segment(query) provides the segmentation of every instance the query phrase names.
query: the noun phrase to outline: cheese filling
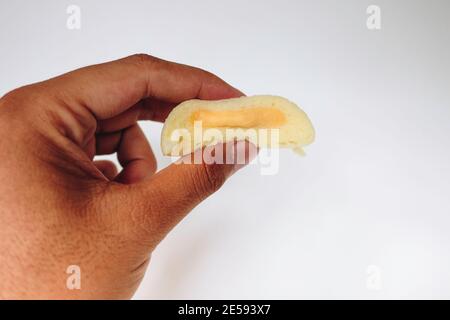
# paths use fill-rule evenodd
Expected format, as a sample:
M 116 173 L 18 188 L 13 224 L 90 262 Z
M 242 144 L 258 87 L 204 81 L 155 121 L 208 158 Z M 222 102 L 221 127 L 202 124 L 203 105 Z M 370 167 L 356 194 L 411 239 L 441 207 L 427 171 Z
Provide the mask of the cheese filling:
M 192 122 L 197 121 L 201 121 L 203 127 L 224 127 L 247 128 L 277 128 L 283 125 L 286 121 L 284 113 L 276 108 L 262 107 L 254 107 L 252 108 L 229 110 L 221 110 L 215 111 L 204 109 L 196 110 L 192 115 Z

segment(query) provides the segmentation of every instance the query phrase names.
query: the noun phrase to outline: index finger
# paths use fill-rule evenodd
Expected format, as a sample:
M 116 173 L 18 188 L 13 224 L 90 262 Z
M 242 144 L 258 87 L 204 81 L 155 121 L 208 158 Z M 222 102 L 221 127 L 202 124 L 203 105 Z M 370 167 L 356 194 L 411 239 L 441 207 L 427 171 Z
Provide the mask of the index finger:
M 152 98 L 171 103 L 177 103 L 191 99 L 215 100 L 236 97 L 244 95 L 240 91 L 234 88 L 218 77 L 202 69 L 163 60 L 144 54 L 138 54 L 118 60 L 79 69 L 52 79 L 48 81 L 48 89 L 68 103 L 74 103 L 81 104 L 90 110 L 98 120 L 108 119 L 120 114 L 140 101 L 147 98 Z

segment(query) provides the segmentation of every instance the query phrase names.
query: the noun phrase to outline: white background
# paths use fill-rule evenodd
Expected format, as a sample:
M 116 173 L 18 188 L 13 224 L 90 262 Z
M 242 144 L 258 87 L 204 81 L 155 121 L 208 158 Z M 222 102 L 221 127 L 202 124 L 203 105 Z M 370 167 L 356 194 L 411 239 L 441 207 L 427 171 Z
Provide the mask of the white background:
M 272 176 L 261 176 L 259 166 L 253 165 L 234 176 L 221 190 L 198 207 L 170 234 L 154 253 L 150 267 L 135 298 L 450 298 L 450 62 L 449 1 L 363 1 L 296 1 L 292 0 L 234 1 L 91 1 L 2 1 L 0 6 L 0 95 L 20 85 L 45 79 L 78 67 L 143 52 L 210 70 L 248 94 L 274 94 L 284 96 L 300 104 L 312 119 L 318 134 L 315 144 L 306 149 L 307 157 L 301 158 L 289 151 L 281 152 L 279 173 Z M 382 13 L 382 30 L 372 32 L 366 28 L 366 8 L 371 4 L 380 5 Z M 160 124 L 144 123 L 144 129 L 155 150 L 161 168 L 170 162 L 161 156 L 159 145 Z M 81 30 L 66 29 L 66 9 L 71 3 L 81 7 Z M 369 287 L 375 277 L 381 281 Z

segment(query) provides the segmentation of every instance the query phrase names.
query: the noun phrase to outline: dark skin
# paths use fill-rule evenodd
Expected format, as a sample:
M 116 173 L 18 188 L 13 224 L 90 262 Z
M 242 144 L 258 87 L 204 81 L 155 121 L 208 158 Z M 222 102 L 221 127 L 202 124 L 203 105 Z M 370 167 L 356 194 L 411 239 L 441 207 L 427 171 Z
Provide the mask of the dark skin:
M 0 99 L 0 150 L 2 157 L 0 174 L 0 298 L 79 298 L 88 299 L 132 297 L 144 275 L 153 250 L 172 228 L 201 201 L 220 188 L 227 178 L 241 166 L 230 164 L 174 164 L 156 173 L 157 166 L 154 154 L 138 124 L 138 120 L 163 121 L 174 106 L 183 101 L 193 98 L 211 100 L 237 97 L 243 94 L 212 74 L 196 68 L 164 61 L 147 55 L 136 55 L 119 60 L 80 69 L 49 80 L 14 90 Z M 67 267 L 74 264 L 81 267 L 81 290 L 70 290 L 66 288 Z M 119 174 L 113 163 L 106 161 L 92 161 L 95 155 L 116 153 L 123 170 Z M 247 154 L 252 146 L 245 144 Z

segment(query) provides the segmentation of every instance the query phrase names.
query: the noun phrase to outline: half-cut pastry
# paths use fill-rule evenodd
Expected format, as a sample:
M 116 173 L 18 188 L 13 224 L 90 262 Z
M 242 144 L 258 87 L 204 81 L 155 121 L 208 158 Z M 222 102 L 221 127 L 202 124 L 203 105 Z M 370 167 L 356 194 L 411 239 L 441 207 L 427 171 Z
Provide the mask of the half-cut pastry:
M 165 122 L 162 132 L 161 144 L 163 155 L 180 156 L 191 153 L 197 149 L 208 145 L 237 140 L 247 140 L 262 148 L 290 148 L 303 155 L 303 147 L 313 142 L 315 134 L 314 129 L 307 115 L 295 104 L 284 98 L 275 96 L 254 96 L 212 101 L 200 100 L 191 100 L 183 102 L 172 110 Z

